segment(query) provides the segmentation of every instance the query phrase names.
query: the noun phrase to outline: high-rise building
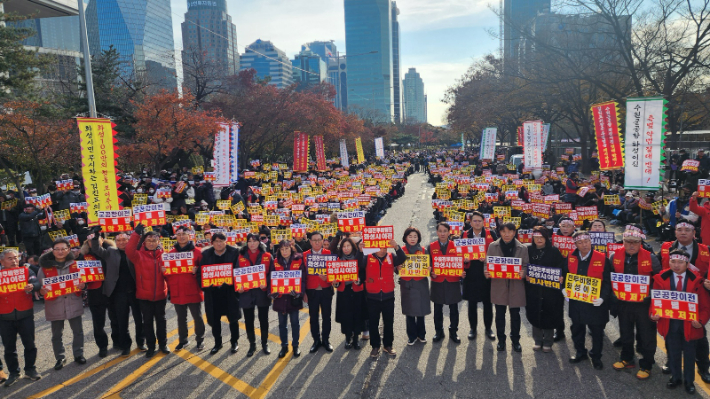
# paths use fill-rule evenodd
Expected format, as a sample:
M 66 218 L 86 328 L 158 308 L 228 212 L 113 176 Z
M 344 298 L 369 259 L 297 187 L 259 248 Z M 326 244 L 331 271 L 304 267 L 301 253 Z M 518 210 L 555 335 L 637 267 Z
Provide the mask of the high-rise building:
M 183 48 L 182 55 L 184 84 L 189 87 L 196 85 L 195 80 L 196 76 L 205 75 L 211 76 L 213 81 L 218 81 L 225 77 L 237 74 L 239 70 L 240 55 L 238 51 L 237 42 L 236 26 L 232 23 L 232 18 L 228 13 L 226 0 L 187 0 L 188 10 L 185 14 L 185 21 L 181 26 L 182 30 Z
M 301 87 L 305 87 L 317 85 L 328 80 L 328 72 L 326 63 L 318 54 L 306 49 L 297 54 L 292 61 L 293 71 L 293 81 Z
M 401 73 L 400 62 L 400 41 L 398 17 L 399 13 L 399 9 L 397 8 L 396 1 L 392 1 L 392 65 L 393 71 L 392 75 L 393 89 L 393 102 L 394 122 L 398 124 L 401 122 L 402 111 Z
M 348 57 L 348 111 L 358 113 L 377 122 L 392 122 L 394 114 L 393 89 L 392 20 L 392 4 L 390 0 L 344 0 L 346 43 L 346 53 Z
M 336 96 L 334 100 L 335 107 L 343 111 L 347 111 L 347 73 L 346 56 L 341 57 L 335 44 L 331 41 L 316 41 L 302 45 L 301 49 L 304 50 L 308 49 L 317 54 L 325 61 L 328 69 L 328 76 L 326 81 L 336 87 Z
M 92 54 L 96 55 L 112 46 L 116 49 L 120 56 L 122 73 L 128 78 L 142 80 L 151 84 L 152 90 L 163 89 L 173 90 L 177 88 L 177 80 L 175 64 L 175 54 L 172 25 L 172 17 L 170 0 L 90 0 L 86 11 L 89 46 Z
M 279 88 L 285 88 L 293 84 L 292 66 L 291 62 L 284 51 L 280 50 L 269 41 L 264 41 L 259 39 L 245 48 L 245 53 L 240 56 L 240 70 L 254 69 L 258 78 L 263 79 L 269 77 L 269 84 L 274 85 Z
M 550 10 L 551 0 L 505 0 L 503 13 L 504 23 L 504 30 L 503 35 L 504 43 L 503 47 L 504 65 L 505 70 L 516 71 L 518 64 L 520 41 L 523 37 L 523 33 L 526 26 L 539 12 L 545 12 Z
M 404 95 L 404 122 L 413 124 L 418 123 L 427 123 L 427 110 L 426 97 L 424 89 L 424 83 L 420 75 L 416 70 L 416 68 L 409 68 L 403 81 Z

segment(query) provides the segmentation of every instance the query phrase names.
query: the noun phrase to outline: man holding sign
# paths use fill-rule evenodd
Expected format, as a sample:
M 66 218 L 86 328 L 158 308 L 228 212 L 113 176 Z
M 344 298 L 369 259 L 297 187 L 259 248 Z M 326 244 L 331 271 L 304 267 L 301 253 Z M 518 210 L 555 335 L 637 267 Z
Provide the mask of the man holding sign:
M 697 342 L 705 336 L 704 326 L 710 317 L 710 299 L 706 290 L 702 286 L 702 277 L 689 270 L 689 255 L 681 249 L 673 249 L 669 255 L 669 265 L 670 269 L 654 276 L 652 284 L 652 305 L 650 313 L 651 319 L 657 323 L 658 332 L 664 337 L 667 347 L 670 367 L 672 376 L 666 386 L 670 389 L 677 387 L 684 381 L 686 393 L 694 393 L 695 363 Z M 679 312 L 674 311 L 673 307 L 679 307 L 678 301 L 664 301 L 661 294 L 676 294 L 678 293 L 692 293 L 697 299 L 697 304 L 692 304 L 695 312 L 692 316 L 686 314 L 688 320 L 683 320 Z M 668 308 L 664 307 L 664 302 L 668 304 Z
M 568 264 L 564 271 L 567 276 L 567 282 L 562 294 L 570 299 L 569 304 L 569 316 L 572 321 L 571 331 L 576 353 L 569 361 L 575 364 L 591 357 L 593 366 L 597 370 L 604 369 L 601 360 L 605 325 L 609 320 L 609 303 L 612 295 L 611 282 L 611 265 L 604 253 L 592 250 L 591 237 L 587 232 L 578 232 L 573 235 L 577 249 L 568 256 Z M 583 284 L 573 286 L 570 279 L 579 278 L 584 281 L 584 277 L 590 277 L 601 281 L 601 287 L 596 287 Z M 591 332 L 592 340 L 592 348 L 588 356 L 585 342 L 587 326 Z M 580 293 L 594 299 L 589 302 L 582 300 L 575 300 Z

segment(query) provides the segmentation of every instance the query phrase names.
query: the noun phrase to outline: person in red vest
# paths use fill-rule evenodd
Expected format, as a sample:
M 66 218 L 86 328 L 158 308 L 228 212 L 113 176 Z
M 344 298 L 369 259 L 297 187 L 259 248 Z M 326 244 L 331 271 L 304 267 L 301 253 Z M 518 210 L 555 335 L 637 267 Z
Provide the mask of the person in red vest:
M 601 286 L 598 298 L 591 303 L 575 300 L 569 300 L 569 316 L 572 322 L 571 331 L 576 353 L 568 362 L 575 364 L 591 357 L 593 366 L 597 370 L 604 369 L 601 360 L 603 347 L 604 329 L 606 324 L 609 320 L 609 304 L 613 294 L 611 286 L 611 264 L 604 253 L 592 250 L 591 237 L 587 232 L 578 232 L 573 235 L 577 249 L 568 256 L 568 261 L 563 273 L 566 277 L 568 273 L 601 279 Z M 592 348 L 588 355 L 585 345 L 586 331 L 588 327 L 591 332 L 592 340 Z M 563 295 L 567 296 L 566 289 L 563 289 Z
M 378 358 L 381 344 L 382 343 L 384 352 L 395 358 L 397 352 L 393 349 L 394 333 L 393 327 L 394 319 L 395 297 L 395 283 L 394 278 L 395 268 L 406 261 L 406 256 L 395 240 L 390 240 L 389 246 L 396 249 L 396 257 L 387 252 L 387 248 L 381 248 L 376 252 L 363 257 L 362 263 L 359 267 L 360 281 L 365 281 L 365 286 L 369 319 L 370 344 L 372 348 L 370 358 Z M 382 319 L 384 336 L 381 343 L 380 339 L 379 326 L 380 315 Z
M 161 269 L 167 284 L 171 302 L 174 306 L 177 316 L 179 343 L 175 349 L 180 350 L 189 344 L 188 337 L 187 315 L 188 309 L 192 316 L 195 328 L 197 350 L 204 349 L 205 324 L 201 312 L 202 303 L 204 299 L 201 285 L 196 278 L 196 266 L 192 266 L 188 273 L 165 275 L 166 269 L 164 264 Z M 171 253 L 193 252 L 193 265 L 199 265 L 202 257 L 202 251 L 194 246 L 190 239 L 190 229 L 185 226 L 180 226 L 175 233 L 177 242 L 170 252 Z
M 458 304 L 462 299 L 460 282 L 462 277 L 448 276 L 438 276 L 434 273 L 432 266 L 431 281 L 431 301 L 434 302 L 434 315 L 435 335 L 432 340 L 434 342 L 440 342 L 445 336 L 443 324 L 443 306 L 448 304 L 450 317 L 450 325 L 449 327 L 450 339 L 457 344 L 461 342 L 457 334 L 459 322 L 459 315 Z M 451 229 L 448 223 L 441 222 L 437 224 L 436 232 L 438 239 L 430 244 L 428 252 L 431 258 L 430 265 L 434 264 L 433 258 L 437 256 L 458 256 L 454 242 L 449 239 Z M 467 275 L 464 270 L 463 279 Z
M 647 317 L 649 310 L 651 297 L 649 291 L 644 298 L 626 294 L 620 297 L 617 293 L 617 299 L 612 307 L 612 314 L 618 314 L 622 350 L 619 361 L 611 365 L 617 371 L 634 368 L 634 336 L 638 339 L 637 348 L 643 358 L 639 360 L 639 370 L 636 375 L 637 379 L 645 380 L 649 378 L 653 364 L 657 345 L 656 340 L 656 325 Z M 652 277 L 661 271 L 661 264 L 653 254 L 642 247 L 643 233 L 633 230 L 627 230 L 623 237 L 623 247 L 612 252 L 609 257 L 614 273 Z
M 697 214 L 701 220 L 701 229 L 700 233 L 701 241 L 706 245 L 710 245 L 710 201 L 706 200 L 702 205 L 698 205 L 698 200 L 699 194 L 696 190 L 692 195 L 688 203 L 690 212 Z
M 261 333 L 262 351 L 267 355 L 271 353 L 268 344 L 269 318 L 269 307 L 271 304 L 271 300 L 268 295 L 269 279 L 267 275 L 267 283 L 258 288 L 254 288 L 246 291 L 239 291 L 239 306 L 244 311 L 245 325 L 248 339 L 250 343 L 250 347 L 247 353 L 247 357 L 252 357 L 256 350 L 256 341 L 254 324 L 256 307 L 258 310 L 258 315 Z M 273 262 L 273 258 L 271 254 L 267 252 L 266 245 L 260 242 L 260 235 L 250 233 L 247 237 L 247 245 L 239 251 L 238 262 L 238 267 L 248 267 L 263 264 L 266 270 L 270 270 Z
M 358 338 L 360 332 L 365 330 L 365 321 L 367 318 L 367 309 L 363 281 L 359 279 L 354 282 L 350 281 L 342 283 L 337 282 L 333 285 L 337 288 L 337 297 L 335 315 L 335 321 L 341 325 L 341 331 L 345 336 L 345 349 L 361 349 Z M 338 260 L 343 261 L 358 261 L 358 267 L 364 263 L 362 254 L 353 238 L 348 237 L 341 240 L 338 250 Z
M 704 326 L 710 317 L 710 298 L 707 292 L 703 287 L 703 278 L 689 269 L 689 255 L 681 249 L 672 249 L 669 254 L 669 265 L 670 269 L 654 276 L 652 283 L 652 290 L 680 291 L 697 295 L 698 309 L 696 320 L 681 320 L 671 319 L 650 311 L 650 318 L 657 323 L 658 332 L 665 338 L 671 371 L 671 376 L 666 386 L 670 389 L 676 388 L 684 381 L 686 393 L 695 393 L 695 385 L 694 387 L 696 348 L 698 340 L 704 337 Z
M 41 378 L 36 369 L 35 363 L 37 355 L 37 349 L 35 345 L 35 331 L 32 293 L 40 289 L 40 282 L 29 268 L 19 266 L 20 255 L 16 250 L 6 249 L 2 254 L 0 261 L 3 270 L 16 270 L 25 269 L 28 276 L 26 285 L 14 292 L 0 295 L 0 334 L 4 348 L 4 356 L 10 375 L 6 377 L 5 387 L 11 386 L 20 378 L 21 374 L 17 351 L 17 335 L 21 340 L 24 348 L 25 368 L 24 366 L 25 378 L 36 381 Z
M 481 260 L 473 260 L 464 264 L 466 271 L 466 276 L 463 281 L 463 290 L 462 299 L 468 300 L 468 316 L 470 328 L 468 336 L 469 340 L 475 339 L 477 333 L 478 317 L 478 303 L 481 302 L 483 307 L 483 319 L 485 330 L 485 336 L 494 341 L 496 337 L 492 330 L 493 318 L 493 306 L 491 302 L 491 281 L 484 276 L 485 263 L 483 259 Z M 485 251 L 487 252 L 490 244 L 499 238 L 497 234 L 493 231 L 484 227 L 484 215 L 477 211 L 471 213 L 471 228 L 465 232 L 464 238 L 485 238 Z
M 292 348 L 294 357 L 299 357 L 301 353 L 299 348 L 300 342 L 300 333 L 299 310 L 303 308 L 303 277 L 300 280 L 300 293 L 293 290 L 287 293 L 274 293 L 268 294 L 274 299 L 273 304 L 273 310 L 278 313 L 279 330 L 282 348 L 278 355 L 279 359 L 285 357 L 288 352 L 288 323 L 290 319 L 292 334 Z M 296 252 L 295 248 L 289 240 L 282 240 L 279 244 L 278 253 L 269 271 L 269 276 L 272 272 L 279 271 L 301 271 L 301 277 L 306 274 L 305 266 L 303 259 L 302 254 Z
M 425 316 L 431 313 L 431 305 L 429 289 L 429 283 L 426 277 L 401 277 L 402 265 L 399 265 L 396 271 L 400 276 L 399 282 L 400 286 L 401 302 L 402 312 L 406 317 L 406 330 L 408 337 L 408 345 L 414 345 L 417 340 L 426 344 Z M 406 246 L 402 249 L 406 255 L 426 255 L 426 250 L 421 247 L 421 233 L 416 227 L 408 227 L 403 234 L 403 240 Z
M 147 347 L 146 358 L 152 358 L 156 352 L 156 338 L 159 350 L 165 354 L 170 353 L 167 343 L 166 318 L 165 313 L 167 293 L 167 284 L 161 271 L 163 250 L 160 246 L 160 235 L 153 231 L 148 232 L 143 235 L 145 228 L 141 223 L 135 226 L 126 249 L 128 260 L 134 265 L 136 276 L 136 296 L 139 302 L 143 319 L 143 325 Z
M 314 354 L 322 345 L 328 352 L 332 352 L 333 348 L 329 341 L 331 329 L 331 325 L 332 303 L 334 292 L 332 284 L 327 281 L 327 275 L 314 275 L 308 274 L 306 281 L 306 290 L 309 308 L 311 334 L 314 342 L 309 352 Z M 304 263 L 307 267 L 308 256 L 312 254 L 317 254 L 330 255 L 331 251 L 327 249 L 323 248 L 323 235 L 318 231 L 311 233 L 309 241 L 311 248 L 303 253 Z M 319 325 L 319 312 L 322 317 L 322 331 Z
M 46 295 L 49 291 L 49 286 L 43 286 L 39 291 L 45 298 L 45 317 L 47 321 L 51 321 L 52 337 L 52 345 L 56 361 L 54 370 L 61 370 L 66 362 L 64 346 L 62 340 L 62 336 L 64 328 L 64 321 L 68 320 L 73 333 L 73 339 L 72 348 L 75 362 L 82 365 L 86 363 L 83 346 L 84 340 L 82 317 L 84 312 L 81 292 L 73 293 L 46 300 Z M 60 276 L 79 272 L 74 257 L 70 252 L 70 242 L 64 239 L 54 240 L 51 251 L 42 255 L 39 260 L 40 270 L 37 277 L 41 282 L 46 278 Z M 85 283 L 81 283 L 77 286 L 82 291 L 85 287 Z
M 674 249 L 682 249 L 689 255 L 690 263 L 689 268 L 696 274 L 702 277 L 707 277 L 708 269 L 710 262 L 710 251 L 706 244 L 700 244 L 695 238 L 695 226 L 691 223 L 684 219 L 678 219 L 675 228 L 676 241 L 663 242 L 659 255 L 663 270 L 667 270 L 670 268 L 669 261 L 669 253 Z M 697 343 L 696 352 L 698 372 L 703 382 L 710 383 L 710 348 L 706 333 Z M 663 374 L 671 374 L 670 366 L 666 363 L 662 368 Z

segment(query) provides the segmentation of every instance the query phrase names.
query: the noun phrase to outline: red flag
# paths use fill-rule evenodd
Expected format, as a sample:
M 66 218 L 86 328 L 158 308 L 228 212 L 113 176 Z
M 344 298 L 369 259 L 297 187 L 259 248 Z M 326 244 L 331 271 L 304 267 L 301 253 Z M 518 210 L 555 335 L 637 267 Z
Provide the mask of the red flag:
M 323 136 L 319 135 L 320 136 L 314 136 L 314 144 L 316 152 L 316 156 L 317 168 L 318 171 L 324 171 L 327 169 L 326 160 L 324 149 Z
M 295 132 L 294 144 L 293 163 L 293 172 L 308 172 L 309 144 L 309 138 L 307 134 L 302 132 Z

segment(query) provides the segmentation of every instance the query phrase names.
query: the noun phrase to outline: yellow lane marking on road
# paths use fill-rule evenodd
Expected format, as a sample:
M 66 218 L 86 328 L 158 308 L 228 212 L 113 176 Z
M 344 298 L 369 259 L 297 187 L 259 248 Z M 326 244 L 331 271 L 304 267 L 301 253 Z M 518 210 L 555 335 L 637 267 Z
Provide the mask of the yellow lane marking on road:
M 709 395 L 710 395 L 710 388 L 708 388 L 707 384 L 703 382 L 699 375 L 699 374 L 696 368 L 695 380 L 697 383 L 696 385 L 698 386 Z M 657 345 L 663 352 L 667 354 L 665 345 L 665 341 L 663 337 L 659 334 L 657 336 Z
M 106 363 L 78 375 L 62 383 L 54 386 L 36 394 L 28 397 L 30 399 L 38 399 L 56 392 L 63 388 L 71 385 L 83 380 L 126 360 L 141 351 L 138 349 L 134 349 L 129 356 L 120 356 Z
M 188 351 L 180 351 L 175 353 L 185 360 L 229 386 L 247 395 L 257 389 L 245 382 L 233 376 L 226 371 L 220 368 L 199 356 Z

